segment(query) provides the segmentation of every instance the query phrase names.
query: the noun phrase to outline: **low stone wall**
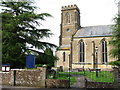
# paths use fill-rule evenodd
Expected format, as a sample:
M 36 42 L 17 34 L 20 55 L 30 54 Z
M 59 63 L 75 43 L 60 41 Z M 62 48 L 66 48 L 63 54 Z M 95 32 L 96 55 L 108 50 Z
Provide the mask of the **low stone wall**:
M 42 68 L 38 70 L 37 69 L 33 70 L 24 70 L 26 69 L 20 70 L 12 70 L 9 72 L 1 72 L 0 75 L 2 77 L 0 77 L 2 81 L 2 85 L 6 85 L 19 86 L 24 86 L 39 87 L 44 88 L 45 86 L 46 72 L 46 68 Z
M 46 88 L 68 88 L 69 86 L 69 81 L 67 80 L 63 80 L 51 79 L 46 79 Z
M 120 67 L 115 67 L 113 68 L 114 72 L 114 87 L 116 88 L 120 88 Z
M 0 82 L 1 80 L 0 85 L 2 84 L 5 85 L 10 85 L 10 81 L 11 77 L 10 79 L 11 75 L 11 72 L 7 72 L 3 73 L 5 72 L 0 72 Z
M 20 86 L 25 86 L 44 88 L 68 88 L 69 82 L 68 80 L 64 80 L 50 79 L 46 79 L 46 68 L 39 68 L 39 71 L 38 69 L 30 70 L 24 70 L 26 69 L 18 70 L 12 70 L 9 72 L 0 72 L 0 81 L 1 79 L 2 83 L 0 83 L 0 85 L 5 85 Z
M 114 87 L 113 83 L 101 82 L 86 82 L 86 88 L 114 88 Z
M 28 86 L 41 87 L 45 87 L 45 77 L 46 79 L 45 75 L 45 71 L 39 70 L 26 70 L 22 71 L 16 71 L 16 75 L 15 79 L 16 77 L 15 81 L 15 85 L 18 86 Z

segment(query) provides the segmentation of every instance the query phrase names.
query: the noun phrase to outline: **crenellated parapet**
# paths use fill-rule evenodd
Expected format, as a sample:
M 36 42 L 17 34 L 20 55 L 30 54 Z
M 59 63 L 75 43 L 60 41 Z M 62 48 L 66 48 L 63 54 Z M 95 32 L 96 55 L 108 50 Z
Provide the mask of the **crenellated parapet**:
M 79 11 L 79 9 L 75 3 L 74 5 L 62 6 L 62 10 L 66 10 L 73 9 L 78 9 Z

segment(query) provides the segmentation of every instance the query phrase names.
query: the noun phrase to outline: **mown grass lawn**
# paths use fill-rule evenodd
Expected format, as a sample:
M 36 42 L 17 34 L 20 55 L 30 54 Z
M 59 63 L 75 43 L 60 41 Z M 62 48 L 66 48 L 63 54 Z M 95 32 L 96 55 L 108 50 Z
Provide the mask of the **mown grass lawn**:
M 70 74 L 72 74 L 81 75 L 85 76 L 90 79 L 96 82 L 112 82 L 110 83 L 114 82 L 114 78 L 113 73 L 111 73 L 108 71 L 102 71 L 98 72 L 98 77 L 96 77 L 96 72 L 84 71 L 86 72 L 82 71 L 80 72 L 70 72 Z M 69 80 L 69 72 L 57 72 L 55 78 L 54 79 L 68 80 Z M 70 76 L 70 85 L 74 84 L 76 81 L 75 77 L 74 77 L 71 75 Z M 49 77 L 49 79 L 50 79 L 50 78 Z M 51 77 L 51 79 L 52 79 L 52 78 Z
M 87 77 L 96 82 L 114 82 L 114 78 L 113 73 L 111 73 L 108 71 L 102 71 L 98 72 L 98 77 L 96 77 L 96 72 L 84 71 L 86 72 L 83 71 L 81 72 L 70 72 L 70 74 L 74 74 L 83 75 Z M 68 72 L 58 72 L 60 73 L 64 73 L 68 74 Z
M 54 79 L 67 80 L 69 80 L 69 74 L 65 72 L 60 73 L 62 72 L 58 72 L 55 77 Z M 74 77 L 70 75 L 70 85 L 74 84 L 76 82 L 75 77 Z M 48 77 L 50 76 L 49 74 Z M 53 78 L 48 78 L 51 79 Z
M 69 80 L 69 74 L 63 73 L 58 73 L 58 76 L 55 78 L 58 79 Z M 74 77 L 70 75 L 70 85 L 74 84 L 76 82 L 75 77 Z
M 87 77 L 93 80 L 93 81 L 100 82 L 114 82 L 114 78 L 113 73 L 111 73 L 108 71 L 102 71 L 98 72 L 98 77 L 96 77 L 96 72 L 86 72 L 85 75 Z

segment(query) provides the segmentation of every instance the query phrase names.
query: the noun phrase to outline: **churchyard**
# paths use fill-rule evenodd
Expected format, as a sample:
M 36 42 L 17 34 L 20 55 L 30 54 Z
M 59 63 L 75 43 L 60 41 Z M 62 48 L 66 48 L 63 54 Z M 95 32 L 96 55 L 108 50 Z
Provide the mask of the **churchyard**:
M 71 76 L 73 74 L 82 75 L 90 79 L 95 82 L 114 82 L 114 77 L 112 72 L 108 71 L 101 71 L 98 73 L 98 77 L 96 77 L 96 72 L 84 71 L 80 71 L 82 72 L 70 72 Z M 69 72 L 59 72 L 59 73 L 64 75 L 65 74 L 69 74 Z M 71 81 L 73 81 L 72 78 Z M 58 77 L 58 79 L 59 79 L 59 78 Z M 61 79 L 61 78 L 60 77 L 60 79 Z M 66 78 L 65 77 L 65 79 L 66 79 Z
M 3 22 L 2 23 L 4 27 L 2 29 L 4 35 L 3 40 L 3 53 L 2 58 L 3 62 L 2 67 L 2 71 L 0 71 L 0 85 L 13 86 L 20 86 L 46 88 L 120 88 L 120 49 L 118 48 L 120 44 L 120 40 L 119 39 L 120 37 L 117 32 L 115 35 L 111 32 L 112 30 L 111 25 L 107 25 L 83 27 L 81 29 L 80 20 L 80 13 L 79 9 L 76 4 L 74 5 L 63 6 L 61 11 L 62 15 L 66 15 L 61 17 L 62 22 L 61 23 L 61 28 L 60 43 L 59 47 L 53 44 L 48 42 L 43 42 L 39 40 L 41 40 L 48 37 L 52 35 L 52 33 L 49 33 L 50 29 L 39 29 L 35 26 L 30 24 L 30 22 L 35 23 L 40 26 L 36 20 L 40 19 L 45 21 L 44 16 L 48 16 L 51 17 L 51 15 L 47 13 L 39 14 L 32 12 L 36 9 L 27 2 L 2 2 L 2 5 L 6 7 L 6 6 L 10 8 L 10 10 L 5 9 L 5 11 L 1 12 L 2 16 L 7 18 L 2 18 Z M 112 49 L 107 44 L 113 34 L 113 37 L 118 39 L 113 40 L 111 45 L 115 46 L 112 53 L 114 58 L 108 57 L 108 52 Z M 110 65 L 108 63 L 113 61 L 113 65 L 117 65 L 114 68 Z M 52 49 L 56 48 L 56 56 L 55 56 Z M 33 48 L 40 50 L 43 50 L 43 53 L 36 50 L 30 49 Z M 116 20 L 120 22 L 120 17 L 116 17 Z M 17 8 L 13 8 L 13 6 L 17 7 L 21 7 L 24 9 Z M 119 26 L 119 23 L 116 23 L 116 26 Z M 116 30 L 120 30 L 118 27 L 116 27 Z M 118 56 L 118 60 L 114 59 Z M 28 12 L 24 14 L 22 12 Z M 28 43 L 31 46 L 27 46 Z M 62 68 L 60 71 L 60 66 Z M 20 9 L 21 12 L 18 12 Z M 37 67 L 36 64 L 39 64 Z M 39 65 L 43 65 L 40 67 Z M 33 9 L 33 11 L 30 10 Z M 26 27 L 23 26 L 26 25 Z M 13 12 L 10 11 L 15 11 Z M 8 24 L 9 21 L 9 26 Z
M 96 75 L 96 71 L 90 71 L 89 69 L 85 69 L 82 71 L 75 72 L 75 70 L 71 71 L 56 70 L 54 70 L 46 67 L 48 66 L 44 65 L 41 67 L 30 68 L 20 69 L 12 69 L 8 72 L 0 72 L 1 76 L 2 76 L 1 78 L 2 82 L 1 83 L 2 85 L 15 86 L 25 86 L 29 87 L 29 86 L 33 87 L 46 88 L 72 88 L 77 85 L 78 85 L 77 88 L 115 88 L 119 87 L 120 83 L 119 78 L 120 74 L 119 70 L 115 71 L 116 70 L 108 71 L 98 71 L 98 75 Z

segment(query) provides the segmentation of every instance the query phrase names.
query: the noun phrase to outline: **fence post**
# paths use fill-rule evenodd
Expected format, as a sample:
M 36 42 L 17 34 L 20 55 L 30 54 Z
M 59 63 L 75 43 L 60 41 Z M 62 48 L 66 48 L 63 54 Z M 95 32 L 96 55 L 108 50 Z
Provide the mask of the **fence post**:
M 44 84 L 45 89 L 47 86 L 46 82 L 47 76 L 47 65 L 44 65 L 42 66 L 43 68 L 44 75 L 43 73 L 44 77 L 43 78 Z
M 16 70 L 14 70 L 14 87 L 16 84 Z
M 113 71 L 114 75 L 114 88 L 120 88 L 119 77 L 120 79 L 119 74 L 120 76 L 120 71 L 119 70 L 120 68 L 112 68 L 114 69 L 114 73 Z
M 87 79 L 85 77 L 85 88 L 87 88 Z

